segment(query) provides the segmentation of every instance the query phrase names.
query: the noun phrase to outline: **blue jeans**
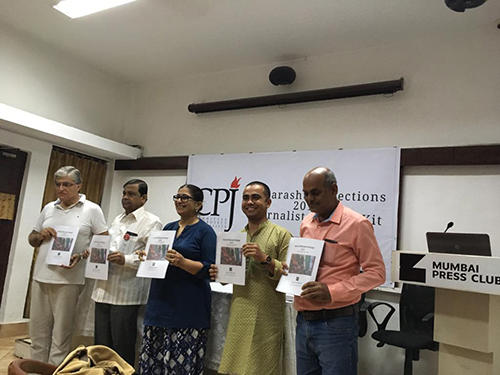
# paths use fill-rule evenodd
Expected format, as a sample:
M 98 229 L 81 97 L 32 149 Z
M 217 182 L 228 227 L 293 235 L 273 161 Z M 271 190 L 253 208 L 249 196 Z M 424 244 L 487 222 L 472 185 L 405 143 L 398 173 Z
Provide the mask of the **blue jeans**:
M 297 375 L 357 375 L 357 344 L 358 330 L 357 315 L 335 318 L 326 320 L 308 321 L 304 320 L 300 313 L 297 315 L 296 344 Z

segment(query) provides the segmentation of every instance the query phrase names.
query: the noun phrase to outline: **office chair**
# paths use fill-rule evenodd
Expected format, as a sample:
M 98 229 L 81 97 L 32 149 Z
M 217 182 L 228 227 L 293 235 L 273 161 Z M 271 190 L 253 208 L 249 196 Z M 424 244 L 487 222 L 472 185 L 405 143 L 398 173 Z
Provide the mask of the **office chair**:
M 384 302 L 375 302 L 370 304 L 367 308 L 370 315 L 377 325 L 377 330 L 372 334 L 372 338 L 378 341 L 377 347 L 381 347 L 386 344 L 396 346 L 405 349 L 404 375 L 412 375 L 413 371 L 413 361 L 419 360 L 419 353 L 421 349 L 427 349 L 435 351 L 438 349 L 438 344 L 433 339 L 434 295 L 434 288 L 407 284 L 403 284 L 400 300 L 400 331 L 387 330 L 386 327 L 395 310 L 393 306 Z M 386 306 L 390 309 L 381 323 L 375 318 L 374 309 L 382 305 Z
M 367 308 L 369 304 L 365 299 L 366 295 L 367 294 L 363 293 L 359 302 L 358 303 L 359 308 L 358 319 L 358 337 L 363 337 L 366 335 L 368 326 L 367 321 Z

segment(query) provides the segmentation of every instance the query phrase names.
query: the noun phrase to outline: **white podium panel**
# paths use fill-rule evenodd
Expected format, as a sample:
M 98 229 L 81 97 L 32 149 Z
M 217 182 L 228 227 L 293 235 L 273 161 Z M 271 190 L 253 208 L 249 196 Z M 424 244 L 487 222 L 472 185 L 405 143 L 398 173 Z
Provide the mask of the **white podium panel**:
M 494 257 L 430 253 L 403 251 L 394 251 L 392 254 L 392 281 L 403 282 L 440 288 L 452 289 L 480 293 L 500 295 L 500 258 Z
M 436 291 L 435 296 L 434 340 L 440 343 L 439 354 L 439 375 L 500 375 L 500 258 L 492 257 L 429 253 L 405 251 L 395 251 L 392 255 L 392 281 L 434 287 Z

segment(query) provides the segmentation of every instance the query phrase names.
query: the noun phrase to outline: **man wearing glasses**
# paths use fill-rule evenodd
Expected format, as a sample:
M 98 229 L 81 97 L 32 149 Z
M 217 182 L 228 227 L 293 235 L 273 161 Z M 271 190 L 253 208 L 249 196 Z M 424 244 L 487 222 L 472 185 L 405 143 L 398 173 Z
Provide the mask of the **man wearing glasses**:
M 283 347 L 284 329 L 285 295 L 275 290 L 279 279 L 283 272 L 283 264 L 285 260 L 291 235 L 287 230 L 267 220 L 267 211 L 271 204 L 271 193 L 269 187 L 263 182 L 255 181 L 247 184 L 243 192 L 242 209 L 248 220 L 244 230 L 247 234 L 247 243 L 242 247 L 243 255 L 247 258 L 245 286 L 234 285 L 227 334 L 220 366 L 217 372 L 225 374 L 265 374 L 274 375 L 281 374 L 282 363 L 281 356 Z M 210 271 L 211 277 L 215 280 L 217 273 L 217 267 L 213 264 Z
M 37 247 L 57 237 L 57 233 L 54 228 L 58 226 L 70 226 L 79 228 L 69 266 L 49 265 L 45 263 L 48 250 L 47 246 L 40 247 L 39 253 L 36 258 L 31 292 L 30 315 L 30 334 L 32 342 L 31 349 L 32 359 L 59 365 L 70 351 L 76 316 L 78 299 L 85 282 L 83 262 L 78 263 L 82 257 L 82 253 L 87 249 L 94 234 L 107 234 L 107 226 L 101 208 L 96 204 L 86 199 L 85 195 L 80 193 L 82 182 L 80 171 L 72 166 L 65 166 L 57 170 L 54 175 L 56 188 L 57 200 L 49 203 L 44 207 L 28 239 L 31 246 Z
M 144 250 L 151 231 L 161 230 L 162 226 L 158 217 L 146 211 L 143 207 L 147 200 L 148 187 L 145 181 L 134 179 L 124 183 L 121 203 L 124 211 L 114 219 L 109 231 L 111 238 L 108 260 L 110 262 L 108 280 L 96 280 L 93 291 L 92 298 L 96 303 L 94 332 L 95 344 L 108 346 L 113 349 L 130 364 L 134 366 L 137 331 L 137 317 L 140 306 L 146 304 L 149 289 L 150 279 L 136 277 L 139 259 L 135 252 L 139 250 Z

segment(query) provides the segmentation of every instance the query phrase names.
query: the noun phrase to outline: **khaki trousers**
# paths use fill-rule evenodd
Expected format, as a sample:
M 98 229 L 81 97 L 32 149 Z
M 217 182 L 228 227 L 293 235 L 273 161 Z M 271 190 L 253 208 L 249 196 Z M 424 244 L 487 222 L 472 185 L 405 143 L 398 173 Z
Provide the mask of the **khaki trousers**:
M 44 283 L 33 280 L 32 287 L 30 313 L 30 334 L 32 342 L 31 351 L 32 359 L 50 363 L 58 366 L 70 352 L 73 333 L 74 329 L 77 325 L 75 321 L 78 298 L 83 286 L 75 284 L 52 284 Z

